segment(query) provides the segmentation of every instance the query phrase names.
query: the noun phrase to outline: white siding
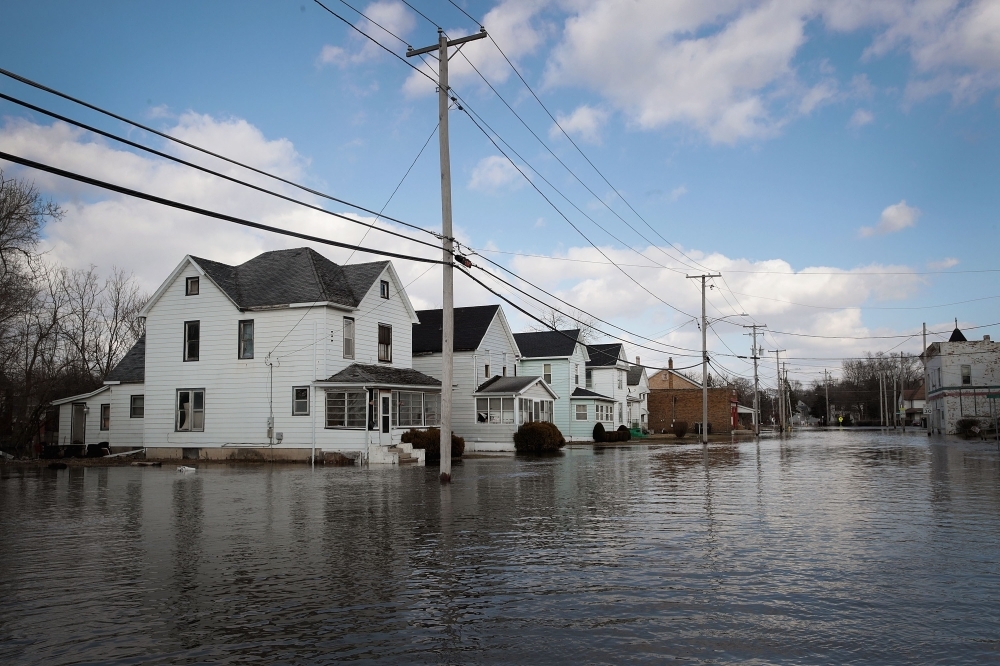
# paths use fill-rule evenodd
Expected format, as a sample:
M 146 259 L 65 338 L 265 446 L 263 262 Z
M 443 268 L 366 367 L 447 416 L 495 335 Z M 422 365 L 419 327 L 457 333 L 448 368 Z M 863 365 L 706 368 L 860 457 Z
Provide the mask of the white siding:
M 145 385 L 141 383 L 130 383 L 126 384 L 113 385 L 110 391 L 111 397 L 110 446 L 115 447 L 142 448 L 144 440 L 144 418 L 130 418 L 131 395 L 144 395 Z
M 59 445 L 64 446 L 72 445 L 71 437 L 72 429 L 71 425 L 72 403 L 83 403 L 90 407 L 86 419 L 84 438 L 84 445 L 95 445 L 101 442 L 110 442 L 109 431 L 100 431 L 100 405 L 111 403 L 111 390 L 105 390 L 88 398 L 59 405 Z

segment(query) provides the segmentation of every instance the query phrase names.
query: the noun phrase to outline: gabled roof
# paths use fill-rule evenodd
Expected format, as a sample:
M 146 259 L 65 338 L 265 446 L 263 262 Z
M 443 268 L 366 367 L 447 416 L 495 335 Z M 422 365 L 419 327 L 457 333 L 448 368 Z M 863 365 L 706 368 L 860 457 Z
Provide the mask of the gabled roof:
M 571 395 L 572 398 L 587 398 L 603 400 L 614 402 L 614 399 L 581 387 L 576 387 Z
M 56 406 L 73 402 L 84 401 L 105 391 L 110 390 L 110 386 L 106 385 L 85 394 L 80 394 L 56 400 L 54 400 L 50 403 L 52 406 Z
M 401 386 L 416 386 L 441 387 L 441 381 L 415 370 L 407 368 L 399 368 L 385 365 L 363 364 L 355 363 L 328 378 L 323 382 L 353 384 L 367 384 Z
M 917 388 L 909 389 L 904 389 L 902 392 L 903 400 L 911 401 L 914 400 L 925 400 L 926 398 L 924 385 L 922 382 Z
M 491 378 L 478 387 L 475 393 L 510 394 L 517 394 L 526 390 L 535 384 L 540 383 L 554 398 L 558 398 L 554 391 L 537 376 L 500 376 L 498 375 Z
M 572 356 L 581 333 L 580 329 L 571 330 L 530 332 L 513 334 L 522 357 L 527 358 L 543 358 L 566 357 Z
M 104 382 L 135 383 L 144 383 L 145 356 L 146 344 L 145 334 L 136 341 L 136 342 L 117 365 L 110 371 Z
M 587 345 L 588 351 L 591 359 L 586 363 L 587 367 L 615 366 L 620 361 L 622 353 L 622 343 L 612 343 L 608 344 L 601 344 Z
M 473 351 L 478 349 L 500 307 L 499 305 L 487 305 L 483 306 L 454 308 L 454 351 Z M 412 353 L 440 353 L 442 349 L 442 321 L 443 315 L 441 309 L 416 311 L 420 322 L 412 326 Z
M 966 338 L 960 329 L 956 326 L 950 337 L 949 342 L 967 342 Z
M 329 302 L 349 307 L 357 307 L 377 278 L 390 262 L 384 261 L 341 266 L 327 259 L 314 250 L 306 247 L 265 252 L 236 267 L 199 257 L 191 257 L 237 306 L 243 308 L 275 306 L 302 303 Z
M 644 369 L 642 366 L 636 366 L 630 365 L 627 374 L 627 384 L 630 386 L 639 386 Z

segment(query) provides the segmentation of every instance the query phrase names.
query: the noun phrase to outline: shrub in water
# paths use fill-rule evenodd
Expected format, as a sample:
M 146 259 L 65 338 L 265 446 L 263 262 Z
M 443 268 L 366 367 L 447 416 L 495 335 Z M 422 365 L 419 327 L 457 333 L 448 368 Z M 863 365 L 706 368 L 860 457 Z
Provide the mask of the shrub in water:
M 425 462 L 440 461 L 440 428 L 429 428 L 425 430 L 414 429 L 402 433 L 401 442 L 410 443 L 416 449 L 423 449 L 425 453 Z M 452 433 L 452 438 L 451 452 L 452 458 L 461 458 L 464 452 L 465 440 Z
M 683 438 L 687 432 L 688 426 L 686 421 L 675 421 L 672 426 L 671 431 L 677 438 Z
M 621 438 L 619 441 L 631 441 L 631 432 L 629 428 L 623 424 L 618 427 L 617 431 Z
M 604 427 L 601 422 L 597 422 L 594 427 L 593 432 L 593 438 L 594 442 L 601 442 L 605 441 L 606 432 Z
M 515 450 L 519 453 L 547 453 L 556 452 L 566 444 L 565 440 L 558 428 L 553 423 L 543 422 L 530 422 L 520 426 L 514 435 Z

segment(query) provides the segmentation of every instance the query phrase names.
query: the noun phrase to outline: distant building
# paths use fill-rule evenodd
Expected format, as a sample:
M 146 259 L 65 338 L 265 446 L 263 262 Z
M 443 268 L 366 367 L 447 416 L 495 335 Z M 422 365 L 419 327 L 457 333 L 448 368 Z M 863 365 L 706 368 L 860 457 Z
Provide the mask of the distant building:
M 649 377 L 648 381 L 650 390 L 659 389 L 701 389 L 701 384 L 694 381 L 677 371 L 673 369 L 673 360 L 671 357 L 668 361 L 668 368 L 660 370 Z
M 983 428 L 993 420 L 993 413 L 1000 405 L 1000 401 L 992 400 L 988 396 L 1000 393 L 1000 348 L 986 336 L 981 340 L 968 341 L 962 332 L 956 327 L 949 341 L 934 343 L 928 346 L 923 356 L 926 363 L 928 383 L 927 402 L 930 409 L 930 427 L 939 433 L 955 435 L 958 431 L 958 422 L 963 419 L 975 419 Z
M 900 396 L 897 407 L 898 411 L 905 413 L 905 424 L 926 428 L 928 415 L 924 412 L 926 403 L 924 382 L 917 387 L 912 389 L 905 389 Z

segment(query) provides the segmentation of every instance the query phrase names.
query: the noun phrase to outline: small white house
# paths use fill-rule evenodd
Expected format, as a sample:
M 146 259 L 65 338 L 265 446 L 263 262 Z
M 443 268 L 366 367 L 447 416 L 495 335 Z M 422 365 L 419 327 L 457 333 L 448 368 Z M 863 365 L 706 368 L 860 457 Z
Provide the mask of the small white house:
M 622 425 L 630 426 L 628 401 L 630 393 L 627 381 L 627 376 L 631 366 L 627 363 L 623 345 L 619 343 L 587 345 L 589 359 L 586 365 L 586 388 L 607 397 L 611 398 L 615 403 L 612 418 L 612 426 L 615 430 Z
M 956 326 L 948 342 L 936 342 L 928 346 L 923 355 L 926 366 L 926 400 L 930 413 L 930 428 L 942 434 L 956 434 L 958 421 L 964 419 L 978 420 L 980 427 L 989 427 L 1000 405 L 1000 401 L 989 398 L 1000 393 L 1000 347 L 987 336 L 981 340 L 969 341 Z
M 644 431 L 648 429 L 648 404 L 649 382 L 645 367 L 641 366 L 639 357 L 636 357 L 636 365 L 630 365 L 627 374 L 628 398 L 628 425 L 632 428 L 640 428 Z

